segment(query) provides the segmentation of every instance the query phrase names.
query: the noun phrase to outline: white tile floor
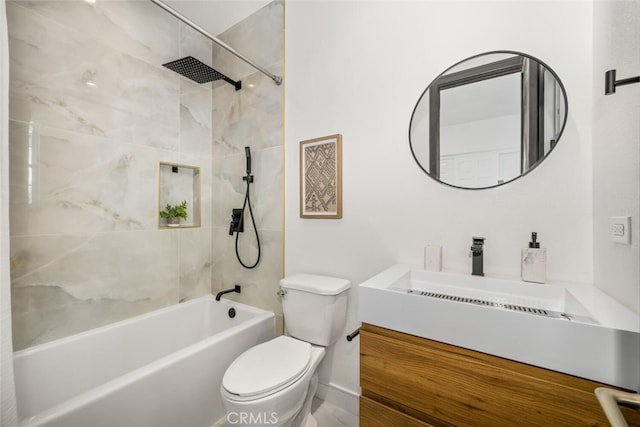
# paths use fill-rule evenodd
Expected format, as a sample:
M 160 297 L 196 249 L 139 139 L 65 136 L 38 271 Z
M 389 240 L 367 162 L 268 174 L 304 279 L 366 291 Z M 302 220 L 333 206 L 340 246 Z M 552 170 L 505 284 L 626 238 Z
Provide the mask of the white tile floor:
M 314 399 L 312 405 L 312 413 L 316 419 L 318 427 L 358 427 L 359 423 L 358 416 L 350 413 L 328 402 L 315 398 Z
M 346 411 L 328 402 L 315 398 L 313 399 L 312 406 L 312 413 L 316 419 L 318 427 L 359 427 L 359 420 L 357 416 Z M 233 427 L 228 423 L 223 421 L 221 424 L 217 424 L 211 427 Z

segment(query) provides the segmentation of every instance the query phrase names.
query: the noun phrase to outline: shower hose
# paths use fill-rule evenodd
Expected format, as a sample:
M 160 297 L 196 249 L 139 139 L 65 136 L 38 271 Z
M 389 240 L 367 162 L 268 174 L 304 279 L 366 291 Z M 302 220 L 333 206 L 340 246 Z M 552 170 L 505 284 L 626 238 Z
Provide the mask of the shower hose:
M 248 206 L 251 219 L 253 227 L 255 232 L 257 244 L 257 252 L 258 250 L 257 258 L 253 264 L 249 264 L 244 262 L 241 257 L 238 249 L 238 245 L 239 237 L 240 233 L 236 233 L 235 248 L 236 255 L 239 262 L 244 268 L 251 269 L 255 268 L 258 264 L 260 260 L 261 254 L 261 248 L 260 241 L 254 215 L 252 209 L 250 198 L 250 184 L 253 180 L 253 176 L 247 173 L 247 176 L 243 178 L 246 182 L 246 190 L 244 202 L 242 208 L 242 218 L 244 218 L 245 209 Z

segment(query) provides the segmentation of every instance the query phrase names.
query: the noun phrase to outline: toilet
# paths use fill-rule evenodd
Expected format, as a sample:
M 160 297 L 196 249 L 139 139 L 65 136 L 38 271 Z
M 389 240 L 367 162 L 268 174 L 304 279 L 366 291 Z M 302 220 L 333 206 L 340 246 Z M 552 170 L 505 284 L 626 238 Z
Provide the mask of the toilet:
M 310 412 L 312 399 L 316 392 L 318 380 L 316 371 L 325 354 L 327 348 L 333 345 L 343 331 L 346 317 L 348 293 L 350 282 L 344 279 L 310 274 L 298 274 L 281 279 L 280 290 L 286 327 L 284 335 L 253 347 L 243 353 L 233 361 L 224 374 L 221 387 L 222 398 L 227 414 L 227 422 L 232 425 L 249 426 L 316 427 L 317 423 Z

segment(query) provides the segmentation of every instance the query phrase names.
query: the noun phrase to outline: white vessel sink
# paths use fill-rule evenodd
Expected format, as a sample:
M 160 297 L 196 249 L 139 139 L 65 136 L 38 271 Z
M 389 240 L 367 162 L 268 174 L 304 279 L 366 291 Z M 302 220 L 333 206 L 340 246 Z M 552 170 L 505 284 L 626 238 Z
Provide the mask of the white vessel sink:
M 571 284 L 534 284 L 520 281 L 447 273 L 425 271 L 419 267 L 399 264 L 388 269 L 361 284 L 359 288 L 359 303 L 360 321 L 530 364 L 633 390 L 640 389 L 640 318 L 628 309 L 592 286 Z

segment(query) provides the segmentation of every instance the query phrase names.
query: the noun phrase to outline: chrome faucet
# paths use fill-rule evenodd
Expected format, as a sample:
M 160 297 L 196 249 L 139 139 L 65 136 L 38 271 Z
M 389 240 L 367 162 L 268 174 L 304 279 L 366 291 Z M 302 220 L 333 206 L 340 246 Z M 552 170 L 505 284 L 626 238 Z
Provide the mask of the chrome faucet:
M 484 276 L 483 269 L 483 244 L 486 239 L 483 237 L 472 237 L 472 244 L 470 250 L 469 256 L 472 257 L 472 275 Z

